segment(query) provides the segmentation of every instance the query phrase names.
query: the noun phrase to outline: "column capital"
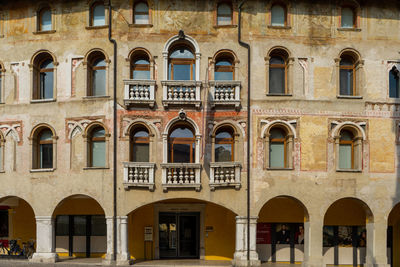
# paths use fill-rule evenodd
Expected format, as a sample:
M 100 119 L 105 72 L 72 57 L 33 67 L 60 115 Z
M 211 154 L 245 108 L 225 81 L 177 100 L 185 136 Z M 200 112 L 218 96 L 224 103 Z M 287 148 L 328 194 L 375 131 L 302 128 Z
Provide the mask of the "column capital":
M 54 220 L 54 217 L 52 216 L 35 216 L 35 218 L 37 222 L 40 221 L 49 221 Z
M 241 224 L 247 224 L 247 216 L 236 216 L 236 223 Z M 259 216 L 250 216 L 250 224 L 252 224 L 257 223 L 258 217 Z

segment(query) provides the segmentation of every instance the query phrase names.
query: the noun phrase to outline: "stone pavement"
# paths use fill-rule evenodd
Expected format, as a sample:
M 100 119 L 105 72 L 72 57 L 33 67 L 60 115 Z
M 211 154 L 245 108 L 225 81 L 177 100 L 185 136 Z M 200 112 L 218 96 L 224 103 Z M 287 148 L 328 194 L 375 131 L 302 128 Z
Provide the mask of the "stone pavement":
M 77 259 L 62 259 L 58 262 L 54 264 L 37 263 L 33 263 L 26 260 L 12 260 L 0 259 L 0 267 L 73 267 L 96 266 L 103 266 L 101 259 L 91 258 L 81 258 Z M 157 267 L 161 266 L 170 267 L 224 267 L 232 266 L 231 265 L 230 261 L 215 261 L 193 260 L 159 260 L 155 261 L 136 262 L 131 267 Z M 263 263 L 260 267 L 298 267 L 302 265 L 297 264 Z

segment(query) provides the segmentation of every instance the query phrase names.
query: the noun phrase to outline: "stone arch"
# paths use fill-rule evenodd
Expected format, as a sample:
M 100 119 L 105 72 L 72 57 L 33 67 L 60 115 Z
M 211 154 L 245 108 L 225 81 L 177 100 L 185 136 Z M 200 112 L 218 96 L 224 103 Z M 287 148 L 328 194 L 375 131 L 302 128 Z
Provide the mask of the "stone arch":
M 142 125 L 146 128 L 148 129 L 149 133 L 157 137 L 161 136 L 157 128 L 158 127 L 155 127 L 153 123 L 149 121 L 142 119 L 136 119 L 134 120 L 129 120 L 129 122 L 127 126 L 123 129 L 123 136 L 129 136 L 131 132 L 132 129 L 138 125 Z
M 267 137 L 266 136 L 266 134 L 268 134 L 272 127 L 280 127 L 284 128 L 285 131 L 286 129 L 287 134 L 292 135 L 293 135 L 294 138 L 297 138 L 297 134 L 295 128 L 289 122 L 281 120 L 274 120 L 269 122 L 262 128 L 260 137 L 263 138 Z
M 148 49 L 141 47 L 137 47 L 133 49 L 129 52 L 127 59 L 129 61 L 131 61 L 133 55 L 134 56 L 137 52 L 146 54 L 149 58 L 150 62 L 154 62 L 154 58 Z
M 110 135 L 108 128 L 106 127 L 104 123 L 98 121 L 94 121 L 90 123 L 86 126 L 86 127 L 84 131 L 84 136 L 88 136 L 89 134 L 92 130 L 93 129 L 98 126 L 102 127 L 103 129 L 104 127 L 105 133 L 106 136 Z
M 340 58 L 345 55 L 349 55 L 349 56 L 353 57 L 353 58 L 356 63 L 360 60 L 362 59 L 360 52 L 353 48 L 348 47 L 343 49 L 342 49 L 339 54 L 339 58 Z
M 33 140 L 38 132 L 44 128 L 46 128 L 50 129 L 53 135 L 53 138 L 57 137 L 55 129 L 50 125 L 46 123 L 42 123 L 37 125 L 33 128 L 29 137 L 29 139 Z
M 338 137 L 343 129 L 350 129 L 353 133 L 354 134 L 355 132 L 355 136 L 360 137 L 362 137 L 362 140 L 365 141 L 366 139 L 366 135 L 365 130 L 358 124 L 350 121 L 346 121 L 344 122 L 338 123 L 336 127 L 333 130 L 331 134 L 331 137 L 334 138 Z
M 196 123 L 195 121 L 190 118 L 185 116 L 185 117 L 183 120 L 178 116 L 169 121 L 165 128 L 164 133 L 163 131 L 163 136 L 168 136 L 170 130 L 173 125 L 178 122 L 186 122 L 190 124 L 193 128 L 195 130 L 195 134 L 198 138 L 199 137 L 201 136 L 200 129 Z
M 259 214 L 265 205 L 272 200 L 279 198 L 287 198 L 297 203 L 303 208 L 305 217 L 305 221 L 309 221 L 309 210 L 305 205 L 304 203 L 306 202 L 302 195 L 287 194 L 283 194 L 278 193 L 271 195 L 267 195 L 256 202 L 254 215 L 255 214 Z
M 218 50 L 214 55 L 212 59 L 212 62 L 216 62 L 216 59 L 220 56 L 226 54 L 230 55 L 234 59 L 233 63 L 236 64 L 240 63 L 240 61 L 237 56 L 235 52 L 233 50 L 229 49 L 220 49 L 222 50 Z
M 108 54 L 102 49 L 100 48 L 94 48 L 90 50 L 85 54 L 84 58 L 84 62 L 86 62 L 86 64 L 89 60 L 90 62 L 90 58 L 93 54 L 100 53 L 104 55 L 105 59 L 105 60 L 108 64 L 110 61 Z
M 326 218 L 326 215 L 329 211 L 330 209 L 339 203 L 347 200 L 354 201 L 364 210 L 366 217 L 366 223 L 373 223 L 374 221 L 374 216 L 372 211 L 367 203 L 368 202 L 366 202 L 360 198 L 352 197 L 339 197 L 335 199 L 328 205 L 330 206 L 323 206 L 322 209 L 324 216 L 324 222 Z
M 227 126 L 229 126 L 233 128 L 235 133 L 243 138 L 244 138 L 245 134 L 245 130 L 244 129 L 241 125 L 236 122 L 232 120 L 225 120 L 214 124 L 211 131 L 210 132 L 210 137 L 215 136 L 217 130 L 222 127 Z
M 291 53 L 289 49 L 283 46 L 275 46 L 271 48 L 270 48 L 267 53 L 267 56 L 268 60 L 271 54 L 272 53 L 276 51 L 283 51 L 287 54 L 286 56 L 286 60 L 287 60 L 292 57 Z
M 92 195 L 88 193 L 77 193 L 66 196 L 61 196 L 56 198 L 55 201 L 56 205 L 50 207 L 50 211 L 52 215 L 53 216 L 58 208 L 64 203 L 68 200 L 72 198 L 81 198 L 90 199 L 96 202 L 101 209 L 103 213 L 107 216 L 111 216 L 113 214 L 107 214 L 105 210 L 98 199 Z
M 49 51 L 50 50 L 41 49 L 34 53 L 34 54 L 31 59 L 30 64 L 32 66 L 34 66 L 34 64 L 37 64 L 41 57 L 45 56 L 47 53 L 52 58 L 54 66 L 56 67 L 58 64 L 57 58 L 56 58 L 55 54 Z
M 186 40 L 188 42 L 193 46 L 196 56 L 199 55 L 200 55 L 200 48 L 196 40 L 192 37 L 188 35 L 184 35 L 184 33 L 183 36 L 179 34 L 172 37 L 165 43 L 164 48 L 162 53 L 165 54 L 165 53 L 168 55 L 171 45 L 178 41 Z M 181 32 L 183 33 L 183 31 Z

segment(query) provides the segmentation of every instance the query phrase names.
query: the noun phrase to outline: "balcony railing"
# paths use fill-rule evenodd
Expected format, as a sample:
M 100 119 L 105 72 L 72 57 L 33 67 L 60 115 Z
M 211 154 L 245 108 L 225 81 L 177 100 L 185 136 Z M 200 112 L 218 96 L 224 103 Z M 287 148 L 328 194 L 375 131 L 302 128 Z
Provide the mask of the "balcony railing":
M 137 162 L 124 162 L 124 181 L 123 183 L 126 190 L 130 187 L 148 187 L 152 192 L 154 189 L 154 175 L 155 163 Z
M 195 163 L 165 163 L 161 164 L 162 172 L 162 185 L 165 192 L 170 188 L 193 188 L 197 191 L 200 191 L 201 185 L 200 175 L 201 169 L 201 164 Z
M 154 108 L 155 100 L 155 86 L 156 82 L 153 80 L 136 80 L 130 79 L 128 80 L 124 80 L 124 103 L 126 106 L 143 105 L 147 105 Z
M 212 191 L 214 191 L 216 187 L 235 187 L 236 190 L 240 189 L 241 185 L 240 175 L 241 171 L 241 164 L 238 162 L 214 162 L 210 164 L 210 182 L 209 184 Z
M 180 81 L 172 80 L 170 81 L 162 81 L 163 91 L 163 106 L 168 108 L 168 105 L 193 105 L 199 108 L 201 104 L 200 91 L 202 83 L 201 81 Z
M 241 103 L 240 95 L 241 81 L 209 81 L 211 93 L 211 106 L 214 107 L 218 105 L 233 106 L 237 109 L 239 108 Z

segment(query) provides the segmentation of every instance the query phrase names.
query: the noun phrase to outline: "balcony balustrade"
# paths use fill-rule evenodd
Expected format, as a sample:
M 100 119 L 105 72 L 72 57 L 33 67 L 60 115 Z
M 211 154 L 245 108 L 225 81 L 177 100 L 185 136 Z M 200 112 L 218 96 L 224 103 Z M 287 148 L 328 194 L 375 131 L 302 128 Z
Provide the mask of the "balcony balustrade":
M 199 108 L 201 104 L 200 90 L 202 83 L 201 81 L 181 81 L 172 80 L 168 81 L 162 81 L 163 91 L 163 107 L 167 107 L 170 105 L 193 105 L 197 108 Z
M 216 187 L 234 187 L 238 190 L 241 186 L 240 173 L 241 175 L 241 164 L 237 162 L 215 162 L 210 164 L 210 182 L 209 184 L 212 191 L 214 191 Z
M 124 186 L 126 190 L 130 187 L 148 187 L 150 191 L 154 191 L 154 177 L 155 163 L 137 162 L 124 162 Z
M 154 108 L 155 100 L 155 86 L 156 82 L 153 80 L 136 80 L 130 79 L 128 80 L 124 80 L 124 104 L 127 106 L 140 106 L 147 105 Z
M 201 187 L 200 172 L 201 174 L 201 164 L 195 163 L 165 163 L 161 164 L 162 172 L 162 185 L 165 192 L 170 188 L 193 188 L 197 191 L 200 191 Z
M 241 81 L 209 81 L 210 86 L 211 106 L 214 107 L 218 105 L 225 106 L 233 106 L 239 110 L 241 102 L 240 95 Z

